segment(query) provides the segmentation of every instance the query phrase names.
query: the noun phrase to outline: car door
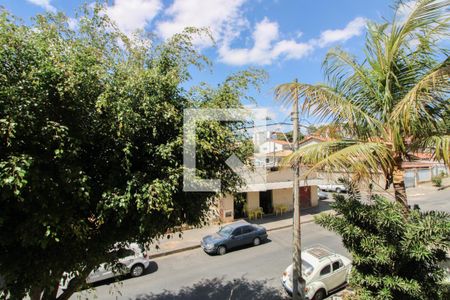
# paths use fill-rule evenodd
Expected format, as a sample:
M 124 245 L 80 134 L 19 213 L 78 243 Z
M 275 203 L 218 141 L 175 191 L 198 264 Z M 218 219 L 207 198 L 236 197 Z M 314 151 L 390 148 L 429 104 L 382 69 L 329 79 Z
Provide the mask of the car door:
M 256 236 L 254 227 L 247 225 L 242 228 L 242 242 L 245 244 L 249 244 L 253 242 L 253 240 Z
M 325 264 L 320 271 L 318 280 L 322 282 L 325 286 L 327 290 L 327 292 L 332 289 L 334 288 L 334 281 L 332 275 L 332 268 L 331 264 Z
M 227 247 L 235 248 L 233 247 L 238 247 L 244 244 L 242 231 L 242 227 L 238 227 L 234 229 L 231 235 L 231 238 L 229 244 L 231 244 Z
M 123 265 L 123 268 L 114 268 L 112 265 L 104 263 L 90 273 L 86 281 L 89 283 L 95 282 L 108 279 L 128 272 L 127 265 L 130 259 L 132 259 L 134 255 L 134 251 L 130 249 L 121 249 L 117 251 L 117 256 L 119 259 L 119 263 Z
M 91 272 L 88 276 L 86 280 L 87 283 L 90 283 L 99 281 L 107 279 L 114 277 L 114 275 L 112 271 L 112 268 L 105 263 L 103 263 L 96 269 Z
M 341 259 L 336 259 L 338 260 L 333 260 L 332 265 L 332 275 L 334 288 L 338 287 L 344 284 L 346 280 L 347 270 L 344 266 L 344 265 Z

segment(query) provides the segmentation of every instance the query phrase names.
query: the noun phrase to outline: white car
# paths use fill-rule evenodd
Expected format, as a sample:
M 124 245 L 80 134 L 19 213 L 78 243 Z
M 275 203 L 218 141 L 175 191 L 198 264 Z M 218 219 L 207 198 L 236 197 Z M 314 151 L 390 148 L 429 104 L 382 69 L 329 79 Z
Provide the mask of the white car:
M 320 190 L 324 191 L 337 192 L 335 193 L 347 192 L 347 190 L 345 186 L 341 184 L 319 184 L 318 187 Z
M 327 297 L 332 292 L 344 287 L 347 283 L 351 267 L 351 261 L 346 257 L 332 252 L 320 246 L 316 246 L 302 251 L 302 273 L 306 283 L 305 288 L 305 298 L 311 300 L 321 300 Z M 293 286 L 292 288 L 293 264 L 287 267 L 282 277 L 282 283 L 286 291 L 291 295 L 292 295 Z
M 326 199 L 328 198 L 328 194 L 324 192 L 319 189 L 318 190 L 318 198 L 321 200 Z
M 86 283 L 92 283 L 103 280 L 115 277 L 121 275 L 125 275 L 129 274 L 133 277 L 137 277 L 142 276 L 150 263 L 149 259 L 148 259 L 146 254 L 143 254 L 141 250 L 137 244 L 132 243 L 127 247 L 123 249 L 118 250 L 119 262 L 124 267 L 118 270 L 113 270 L 112 266 L 105 263 L 100 265 L 98 268 L 90 272 L 90 273 L 86 279 Z M 60 284 L 60 289 L 66 289 L 70 283 L 73 276 L 70 277 L 65 280 L 62 280 Z

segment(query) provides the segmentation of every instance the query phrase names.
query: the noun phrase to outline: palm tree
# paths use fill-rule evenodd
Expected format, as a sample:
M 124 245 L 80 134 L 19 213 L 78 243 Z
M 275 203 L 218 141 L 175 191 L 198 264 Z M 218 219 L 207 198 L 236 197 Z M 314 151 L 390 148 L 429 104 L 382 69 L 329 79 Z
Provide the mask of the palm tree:
M 288 83 L 277 86 L 275 96 L 279 101 L 291 103 L 295 93 L 299 93 L 304 99 L 302 107 L 303 112 L 317 117 L 321 122 L 328 121 L 331 127 L 341 126 L 348 138 L 303 147 L 288 157 L 287 162 L 292 163 L 301 159 L 302 163 L 313 166 L 302 176 L 307 178 L 311 173 L 320 170 L 334 170 L 347 171 L 357 180 L 369 179 L 381 170 L 386 179 L 386 189 L 393 183 L 396 200 L 402 204 L 407 214 L 408 208 L 404 180 L 403 161 L 411 159 L 411 153 L 417 151 L 431 151 L 436 160 L 442 160 L 449 165 L 450 131 L 449 76 L 450 62 L 447 50 L 440 48 L 440 40 L 449 37 L 449 14 L 450 0 L 418 0 L 407 16 L 402 16 L 399 8 L 406 4 L 397 3 L 393 20 L 387 23 L 368 23 L 364 59 L 360 61 L 350 54 L 338 48 L 329 51 L 323 63 L 327 84 Z

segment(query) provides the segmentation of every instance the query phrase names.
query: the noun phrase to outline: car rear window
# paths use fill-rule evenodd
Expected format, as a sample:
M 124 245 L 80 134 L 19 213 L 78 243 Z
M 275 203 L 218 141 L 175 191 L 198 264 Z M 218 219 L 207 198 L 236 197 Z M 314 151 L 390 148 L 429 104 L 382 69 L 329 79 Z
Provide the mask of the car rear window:
M 119 249 L 117 253 L 117 256 L 120 260 L 120 258 L 124 258 L 130 256 L 134 256 L 135 254 L 135 252 L 133 250 L 129 249 Z

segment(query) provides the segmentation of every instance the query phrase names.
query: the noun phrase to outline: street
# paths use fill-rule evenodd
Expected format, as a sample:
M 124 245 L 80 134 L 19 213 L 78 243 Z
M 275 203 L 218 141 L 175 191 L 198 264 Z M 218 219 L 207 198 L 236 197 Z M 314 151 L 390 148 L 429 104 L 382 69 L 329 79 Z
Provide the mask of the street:
M 287 298 L 280 284 L 280 277 L 285 268 L 292 262 L 291 252 L 292 230 L 288 228 L 269 232 L 269 242 L 256 247 L 249 247 L 230 252 L 223 256 L 209 256 L 200 249 L 196 249 L 159 258 L 153 260 L 146 275 L 138 278 L 128 278 L 118 283 L 112 280 L 96 284 L 95 291 L 83 291 L 74 295 L 71 299 L 92 299 L 95 295 L 100 299 L 140 299 L 145 300 L 192 299 L 283 299 Z M 302 242 L 304 247 L 320 244 L 337 252 L 348 256 L 338 236 L 313 223 L 302 224 Z M 423 210 L 441 210 L 450 212 L 450 190 L 438 191 L 434 190 L 415 191 L 408 194 L 410 205 L 418 204 Z

